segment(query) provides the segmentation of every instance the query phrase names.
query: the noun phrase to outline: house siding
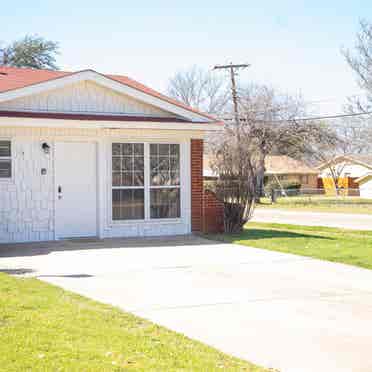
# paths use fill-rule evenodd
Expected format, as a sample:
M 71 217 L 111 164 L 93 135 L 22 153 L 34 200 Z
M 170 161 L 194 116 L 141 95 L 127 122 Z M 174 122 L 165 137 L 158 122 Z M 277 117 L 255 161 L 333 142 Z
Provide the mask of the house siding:
M 0 109 L 3 110 L 17 111 L 21 110 L 41 112 L 78 112 L 101 113 L 136 115 L 142 115 L 162 117 L 177 117 L 166 111 L 148 104 L 139 101 L 123 94 L 117 93 L 109 89 L 90 81 L 82 81 L 84 82 L 74 83 L 62 88 L 55 89 L 45 92 L 11 100 L 0 103 Z
M 28 128 L 0 127 L 0 138 L 12 140 L 13 179 L 9 180 L 0 180 L 0 243 L 53 240 L 59 237 L 55 229 L 55 177 L 54 150 L 56 142 L 76 141 L 83 142 L 87 141 L 96 143 L 98 151 L 97 161 L 98 179 L 98 230 L 97 234 L 100 238 L 111 237 L 169 235 L 191 233 L 191 221 L 195 222 L 193 227 L 200 231 L 201 225 L 201 163 L 191 171 L 191 155 L 195 159 L 200 159 L 202 152 L 202 140 L 190 138 L 202 136 L 204 132 L 175 130 L 148 130 L 122 129 L 118 130 L 62 128 Z M 136 222 L 125 222 L 121 223 L 113 222 L 111 218 L 111 145 L 112 141 L 164 142 L 181 144 L 181 218 L 176 220 L 155 220 Z M 46 141 L 51 147 L 50 153 L 45 155 L 40 146 Z M 191 203 L 191 188 L 196 192 Z M 48 171 L 45 175 L 40 174 L 43 167 Z
M 354 178 L 358 178 L 363 176 L 367 173 L 371 171 L 371 169 L 362 165 L 356 164 L 352 164 L 343 162 L 334 167 L 341 178 L 349 177 Z M 331 177 L 331 174 L 330 169 L 326 168 L 321 171 L 321 175 L 319 175 L 323 178 L 327 178 Z
M 360 190 L 360 195 L 363 199 L 364 198 L 372 199 L 372 179 L 369 179 L 369 180 L 365 182 L 360 184 L 359 186 Z
M 49 240 L 54 239 L 54 205 L 53 180 L 54 166 L 53 157 L 49 155 L 47 157 L 41 150 L 39 140 L 30 140 L 26 138 L 12 139 L 12 153 L 13 177 L 10 181 L 3 179 L 0 180 L 0 242 Z M 42 167 L 48 170 L 47 174 L 42 176 L 40 174 Z

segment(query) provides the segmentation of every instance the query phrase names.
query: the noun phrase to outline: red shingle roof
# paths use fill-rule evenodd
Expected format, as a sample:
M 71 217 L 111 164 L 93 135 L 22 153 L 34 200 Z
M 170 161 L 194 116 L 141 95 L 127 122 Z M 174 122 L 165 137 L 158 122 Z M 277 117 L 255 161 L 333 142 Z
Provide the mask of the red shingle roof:
M 79 72 L 72 72 L 49 70 L 40 70 L 25 68 L 20 68 L 0 66 L 0 93 L 21 88 L 59 78 L 74 74 Z M 155 97 L 172 104 L 210 119 L 216 121 L 214 117 L 198 111 L 184 104 L 166 96 L 132 79 L 126 76 L 116 75 L 102 75 L 108 78 Z
M 73 73 L 68 72 L 48 70 L 39 70 L 33 69 L 19 68 L 0 66 L 0 93 L 7 91 L 25 87 L 31 85 L 47 81 L 53 79 L 65 76 L 72 74 Z

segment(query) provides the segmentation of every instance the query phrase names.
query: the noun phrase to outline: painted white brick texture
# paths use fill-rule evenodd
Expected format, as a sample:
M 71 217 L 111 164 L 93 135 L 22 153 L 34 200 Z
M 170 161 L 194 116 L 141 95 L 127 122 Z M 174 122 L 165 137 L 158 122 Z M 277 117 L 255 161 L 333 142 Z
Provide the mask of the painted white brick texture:
M 12 140 L 13 176 L 11 180 L 0 180 L 0 243 L 53 240 L 59 237 L 55 229 L 55 174 L 54 153 L 55 143 L 61 141 L 92 141 L 97 143 L 98 153 L 97 165 L 98 175 L 98 217 L 99 223 L 97 234 L 100 238 L 113 237 L 167 235 L 190 233 L 190 137 L 196 134 L 191 131 L 159 130 L 143 130 L 125 129 L 119 130 L 97 129 L 57 128 L 26 128 L 4 127 L 0 126 L 0 138 Z M 116 141 L 177 141 L 182 144 L 181 163 L 181 170 L 184 181 L 182 188 L 181 209 L 182 218 L 178 221 L 152 221 L 125 223 L 113 223 L 111 219 L 111 204 L 110 199 L 111 191 L 111 142 Z M 51 147 L 50 154 L 46 154 L 42 151 L 41 144 L 46 141 Z M 42 167 L 47 170 L 46 176 L 41 174 Z

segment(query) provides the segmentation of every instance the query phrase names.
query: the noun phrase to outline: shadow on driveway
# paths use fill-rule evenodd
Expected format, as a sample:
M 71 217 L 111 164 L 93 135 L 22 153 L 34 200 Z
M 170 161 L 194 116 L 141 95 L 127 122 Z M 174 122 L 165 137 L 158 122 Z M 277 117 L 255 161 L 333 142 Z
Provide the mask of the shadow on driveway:
M 224 242 L 217 242 L 205 239 L 195 235 L 180 235 L 176 236 L 156 237 L 128 238 L 96 239 L 72 239 L 57 241 L 22 243 L 0 244 L 0 257 L 23 257 L 30 256 L 45 255 L 53 252 L 98 249 L 118 249 L 135 248 L 164 247 L 170 246 L 174 247 L 191 246 L 199 247 L 204 245 L 217 244 L 221 244 Z
M 309 238 L 321 240 L 334 240 L 334 238 L 330 237 L 312 234 L 310 233 L 306 234 L 287 231 L 281 231 L 273 229 L 265 229 L 249 228 L 238 234 L 227 234 L 211 235 L 210 238 L 220 241 L 228 242 L 232 242 L 238 240 L 255 240 L 266 239 L 282 238 L 299 239 L 303 238 L 307 239 Z

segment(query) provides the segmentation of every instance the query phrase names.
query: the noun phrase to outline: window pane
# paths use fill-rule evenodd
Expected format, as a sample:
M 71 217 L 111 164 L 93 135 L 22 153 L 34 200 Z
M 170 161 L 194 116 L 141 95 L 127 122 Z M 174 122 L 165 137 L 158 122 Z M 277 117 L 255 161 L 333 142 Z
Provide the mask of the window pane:
M 122 155 L 133 155 L 133 144 L 129 143 L 125 143 L 127 144 L 122 144 L 123 148 Z
M 151 171 L 156 171 L 158 170 L 159 162 L 159 158 L 157 157 L 151 156 L 150 161 L 150 165 Z
M 160 172 L 165 171 L 169 171 L 169 157 L 167 157 L 161 156 L 163 157 L 159 157 L 159 170 Z
M 173 186 L 180 185 L 180 177 L 179 172 L 171 172 L 170 184 Z
M 151 185 L 154 186 L 169 186 L 170 184 L 170 176 L 169 172 L 153 172 L 151 175 Z
M 150 180 L 150 184 L 153 186 L 160 186 L 179 185 L 180 181 L 179 172 L 180 174 L 179 148 L 179 144 L 150 144 L 150 167 L 151 171 Z
M 150 208 L 151 218 L 180 218 L 180 190 L 175 188 L 176 189 L 152 189 L 150 193 L 151 204 Z
M 116 189 L 112 191 L 112 202 L 113 212 L 112 214 L 113 220 L 127 220 L 144 219 L 144 189 L 122 189 L 120 190 Z
M 170 155 L 173 156 L 179 156 L 179 145 L 177 144 L 171 144 L 170 147 Z
M 134 172 L 133 175 L 133 185 L 136 186 L 143 186 L 144 184 L 144 177 L 143 172 Z
M 142 157 L 134 157 L 134 163 L 133 167 L 134 171 L 143 171 L 144 169 L 144 158 Z
M 144 144 L 134 144 L 134 155 L 137 156 L 143 156 L 144 154 Z
M 112 143 L 112 150 L 113 156 L 120 156 L 121 154 L 121 144 L 114 143 L 113 145 Z
M 11 178 L 11 160 L 1 160 L 0 158 L 0 178 Z
M 123 172 L 121 175 L 121 185 L 119 186 L 133 186 L 133 176 L 132 172 Z
M 121 173 L 118 173 L 114 172 L 112 176 L 112 180 L 113 186 L 121 186 Z
M 11 155 L 11 142 L 9 141 L 0 141 L 0 157 L 10 157 Z
M 156 144 L 150 144 L 150 155 L 153 156 L 157 156 L 158 154 L 158 145 Z
M 133 157 L 123 157 L 122 160 L 122 170 L 125 171 L 132 171 L 133 169 Z
M 169 151 L 170 145 L 168 144 L 159 144 L 159 155 L 164 155 L 169 156 Z
M 137 144 L 125 143 L 123 144 L 112 144 L 112 167 L 113 175 L 112 173 L 113 186 L 122 186 L 126 187 L 131 186 L 143 186 L 144 172 L 144 144 Z
M 177 171 L 179 171 L 180 165 L 179 158 L 173 157 L 171 157 L 170 162 L 170 170 L 174 172 Z
M 121 159 L 118 157 L 113 157 L 112 162 L 112 168 L 113 172 L 119 172 L 121 169 Z

